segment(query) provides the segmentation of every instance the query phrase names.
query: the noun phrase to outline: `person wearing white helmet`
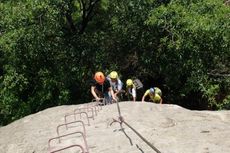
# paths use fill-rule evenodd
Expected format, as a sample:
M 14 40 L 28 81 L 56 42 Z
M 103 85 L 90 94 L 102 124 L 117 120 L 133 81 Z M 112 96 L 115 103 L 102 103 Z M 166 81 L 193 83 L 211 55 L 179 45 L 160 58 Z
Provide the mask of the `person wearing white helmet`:
M 109 81 L 112 88 L 114 92 L 115 97 L 118 98 L 118 96 L 122 93 L 122 89 L 123 85 L 122 81 L 119 79 L 118 74 L 116 71 L 112 71 L 107 77 L 107 78 Z
M 132 80 L 133 79 L 127 79 L 126 83 L 126 87 L 128 98 L 130 94 L 132 97 L 133 102 L 137 101 L 136 100 L 136 88 Z
M 162 97 L 161 99 L 162 94 L 161 90 L 157 87 L 153 87 L 155 88 L 151 88 L 147 90 L 146 91 L 142 98 L 142 102 L 144 102 L 146 97 L 149 96 L 151 101 L 153 101 L 153 102 L 162 104 Z

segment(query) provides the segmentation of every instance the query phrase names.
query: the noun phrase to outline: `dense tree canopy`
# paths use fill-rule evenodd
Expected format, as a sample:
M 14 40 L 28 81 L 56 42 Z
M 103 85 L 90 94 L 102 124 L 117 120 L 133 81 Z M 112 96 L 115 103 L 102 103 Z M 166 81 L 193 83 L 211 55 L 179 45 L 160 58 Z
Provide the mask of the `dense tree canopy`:
M 132 0 L 46 0 L 9 0 L 0 2 L 1 17 L 0 22 L 0 62 L 1 76 L 0 81 L 1 85 L 0 94 L 0 124 L 5 124 L 29 114 L 34 113 L 49 107 L 65 104 L 74 104 L 88 102 L 92 97 L 89 91 L 89 82 L 96 71 L 100 70 L 107 74 L 113 70 L 118 71 L 123 82 L 129 78 L 138 78 L 144 83 L 144 90 L 155 85 L 162 89 L 164 103 L 178 104 L 191 109 L 230 109 L 230 103 L 230 10 L 227 2 L 216 0 Z

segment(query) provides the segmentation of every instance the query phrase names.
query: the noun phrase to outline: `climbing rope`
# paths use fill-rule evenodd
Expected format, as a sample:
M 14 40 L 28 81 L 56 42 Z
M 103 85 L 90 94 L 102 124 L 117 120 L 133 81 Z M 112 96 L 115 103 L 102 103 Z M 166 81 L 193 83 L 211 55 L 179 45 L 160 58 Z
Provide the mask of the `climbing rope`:
M 117 103 L 117 107 L 119 116 L 118 120 L 114 119 L 113 118 L 113 122 L 109 125 L 112 125 L 112 123 L 117 122 L 119 122 L 122 128 L 122 123 L 123 123 L 136 133 L 144 142 L 148 145 L 157 153 L 161 153 L 157 148 L 148 141 L 138 132 L 131 126 L 126 122 L 125 122 L 123 117 L 121 116 L 120 105 L 119 107 L 119 102 L 115 102 Z

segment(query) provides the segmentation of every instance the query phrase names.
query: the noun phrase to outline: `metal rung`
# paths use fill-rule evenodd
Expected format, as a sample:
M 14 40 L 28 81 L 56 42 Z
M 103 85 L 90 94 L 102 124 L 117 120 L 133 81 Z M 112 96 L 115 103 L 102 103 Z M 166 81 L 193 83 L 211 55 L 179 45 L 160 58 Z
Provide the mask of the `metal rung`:
M 95 112 L 96 117 L 97 116 L 97 112 L 99 112 L 99 109 L 97 105 L 93 104 L 94 105 L 90 104 L 92 105 L 86 105 L 86 107 L 82 107 L 85 109 L 90 108 L 94 108 Z
M 100 104 L 105 105 L 105 98 L 100 98 L 98 102 L 96 99 L 91 100 L 93 101 L 91 102 L 97 102 L 100 107 L 102 105 Z
M 84 141 L 85 147 L 87 152 L 84 151 L 84 149 L 83 149 L 84 153 L 89 153 L 89 150 L 88 145 L 86 139 L 86 137 L 83 132 L 76 131 L 78 132 L 75 132 L 63 135 L 52 138 L 48 140 L 48 148 L 50 151 L 50 145 L 51 141 L 55 140 L 56 139 L 60 139 L 60 138 L 75 134 L 77 134 L 78 133 L 82 135 Z M 80 147 L 84 148 L 82 146 Z
M 65 126 L 66 128 L 67 129 L 68 129 L 67 126 L 68 125 L 76 123 L 81 123 L 83 127 L 83 133 L 86 137 L 86 131 L 84 122 L 79 120 L 80 121 L 76 121 L 63 124 L 58 125 L 56 129 L 57 135 L 60 136 L 59 131 L 60 127 Z M 59 138 L 59 142 L 60 144 L 60 140 Z
M 79 147 L 82 151 L 82 153 L 87 153 L 89 152 L 85 152 L 83 147 L 80 145 L 74 144 L 76 145 L 71 145 L 57 150 L 52 151 L 49 153 L 54 153 L 58 152 L 71 148 L 75 147 Z
M 90 107 L 88 108 L 76 108 L 74 111 L 74 113 L 82 112 L 87 111 L 87 112 L 91 111 L 92 112 L 92 116 L 89 116 L 89 118 L 93 118 L 94 121 L 94 109 Z
M 66 114 L 65 117 L 65 124 L 69 123 L 67 121 L 67 117 L 72 116 L 74 116 L 74 121 L 76 121 L 76 115 L 79 114 L 80 114 L 80 120 L 81 118 L 81 114 L 85 114 L 87 118 L 88 125 L 90 126 L 89 118 L 91 117 L 89 117 L 87 112 L 75 112 L 72 114 Z
M 88 103 L 87 105 L 95 104 L 96 106 L 100 108 L 100 110 L 102 110 L 102 106 L 99 104 L 103 103 L 104 99 L 102 99 L 101 103 L 99 100 L 99 102 L 95 100 L 97 99 L 93 99 L 92 102 Z

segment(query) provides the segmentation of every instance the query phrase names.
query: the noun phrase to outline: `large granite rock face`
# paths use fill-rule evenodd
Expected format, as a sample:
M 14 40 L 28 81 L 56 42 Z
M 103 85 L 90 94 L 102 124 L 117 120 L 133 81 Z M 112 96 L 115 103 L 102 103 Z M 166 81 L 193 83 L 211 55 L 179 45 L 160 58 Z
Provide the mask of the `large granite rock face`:
M 132 102 L 120 102 L 121 113 L 125 121 L 136 130 L 162 153 L 230 153 L 230 111 L 191 111 L 175 105 L 162 105 L 150 103 Z M 0 153 L 45 153 L 49 152 L 48 147 L 48 140 L 53 137 L 57 137 L 56 128 L 57 126 L 64 123 L 64 117 L 66 114 L 73 113 L 73 110 L 80 107 L 84 107 L 86 105 L 73 105 L 69 106 L 61 106 L 47 109 L 38 113 L 25 117 L 6 126 L 0 128 Z M 86 126 L 86 137 L 90 153 L 152 153 L 156 152 L 153 150 L 134 133 L 130 128 L 123 124 L 123 130 L 121 130 L 120 124 L 116 122 L 111 125 L 110 124 L 113 120 L 118 118 L 117 104 L 113 104 L 111 105 L 103 106 L 94 119 L 90 119 L 90 126 Z M 59 144 L 57 140 L 51 143 L 51 148 L 53 150 L 77 143 L 83 145 L 83 140 L 79 135 L 67 137 L 63 138 Z M 60 127 L 60 135 L 76 131 L 83 131 L 82 126 L 77 124 L 69 126 L 68 130 L 64 127 Z M 73 121 L 75 117 L 67 116 L 67 122 Z M 87 119 L 82 114 L 82 119 L 85 123 Z M 71 149 L 63 152 L 75 152 Z M 80 115 L 76 117 L 80 119 Z M 78 148 L 76 152 L 80 152 Z

